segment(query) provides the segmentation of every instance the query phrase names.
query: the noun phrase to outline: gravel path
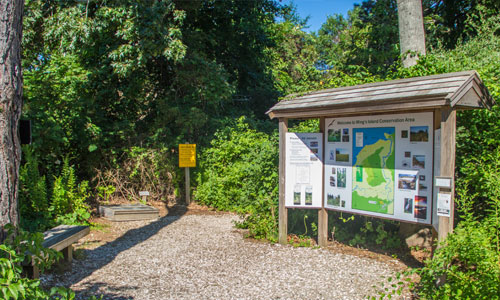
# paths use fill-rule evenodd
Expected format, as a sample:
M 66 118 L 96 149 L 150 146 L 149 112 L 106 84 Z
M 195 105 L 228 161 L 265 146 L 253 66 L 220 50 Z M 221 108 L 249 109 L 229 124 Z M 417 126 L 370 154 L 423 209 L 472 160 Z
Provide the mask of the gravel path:
M 241 233 L 234 229 L 232 222 L 236 217 L 229 214 L 201 215 L 167 216 L 151 222 L 147 221 L 115 223 L 123 232 L 123 236 L 111 242 L 86 250 L 86 259 L 74 261 L 70 272 L 60 275 L 47 274 L 42 277 L 42 282 L 69 286 L 77 292 L 78 299 L 83 295 L 102 294 L 107 299 L 291 299 L 364 299 L 368 295 L 375 295 L 374 285 L 394 272 L 394 267 L 377 260 L 336 253 L 325 249 L 299 248 L 257 242 L 243 238 Z

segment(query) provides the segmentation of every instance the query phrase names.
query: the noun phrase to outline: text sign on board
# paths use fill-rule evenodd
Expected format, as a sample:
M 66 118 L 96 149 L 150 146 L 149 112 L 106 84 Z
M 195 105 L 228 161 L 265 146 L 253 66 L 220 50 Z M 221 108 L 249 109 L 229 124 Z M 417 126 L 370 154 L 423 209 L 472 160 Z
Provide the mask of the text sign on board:
M 332 118 L 325 119 L 324 188 L 324 204 L 325 208 L 386 218 L 427 224 L 431 224 L 433 159 L 433 112 L 421 113 Z
M 286 159 L 285 206 L 289 207 L 321 208 L 322 196 L 322 170 L 323 166 L 321 161 L 323 156 L 322 152 L 323 146 L 322 142 L 323 138 L 321 133 L 286 133 Z
M 179 167 L 183 168 L 184 167 L 196 167 L 196 144 L 179 144 Z

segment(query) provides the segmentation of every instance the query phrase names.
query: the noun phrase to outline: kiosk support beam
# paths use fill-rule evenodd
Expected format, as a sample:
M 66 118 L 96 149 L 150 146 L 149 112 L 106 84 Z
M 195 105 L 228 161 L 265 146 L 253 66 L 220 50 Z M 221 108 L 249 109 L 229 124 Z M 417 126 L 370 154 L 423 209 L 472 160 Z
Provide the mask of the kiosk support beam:
M 441 131 L 440 176 L 449 177 L 452 179 L 451 188 L 449 189 L 438 188 L 438 193 L 451 193 L 451 198 L 450 217 L 438 216 L 438 241 L 442 242 L 449 233 L 453 232 L 454 222 L 454 183 L 455 161 L 456 130 L 456 111 L 451 108 L 442 108 L 439 115 L 439 112 L 436 117 L 440 118 Z
M 318 244 L 322 247 L 327 246 L 328 238 L 328 214 L 324 206 L 324 197 L 325 199 L 324 191 L 323 187 L 322 198 L 322 203 L 321 207 L 318 211 Z M 324 129 L 325 131 L 325 118 L 321 117 L 319 122 L 320 130 L 325 135 Z M 322 181 L 324 185 L 325 179 L 325 170 L 323 166 L 322 171 Z M 323 153 L 325 153 L 325 147 L 323 142 Z
M 285 146 L 286 138 L 286 134 L 288 130 L 288 119 L 284 118 L 280 118 L 279 121 L 279 244 L 287 244 L 287 236 L 288 214 L 287 208 L 285 206 L 285 159 L 286 151 Z

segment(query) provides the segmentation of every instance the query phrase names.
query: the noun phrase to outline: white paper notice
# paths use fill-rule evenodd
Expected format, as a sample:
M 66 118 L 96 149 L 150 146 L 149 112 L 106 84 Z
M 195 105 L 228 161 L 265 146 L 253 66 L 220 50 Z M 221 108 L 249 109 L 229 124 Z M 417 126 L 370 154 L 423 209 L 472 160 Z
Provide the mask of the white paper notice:
M 287 132 L 285 146 L 286 151 L 285 156 L 285 207 L 322 208 L 322 194 L 323 144 L 323 133 L 295 133 Z
M 296 165 L 296 183 L 305 184 L 311 183 L 310 182 L 310 169 L 309 165 Z
M 357 132 L 356 135 L 356 147 L 363 147 L 363 132 Z
M 449 188 L 451 188 L 451 182 L 452 182 L 451 178 L 440 178 L 436 177 L 435 182 L 436 187 Z
M 451 194 L 439 193 L 438 192 L 437 211 L 437 215 L 440 216 L 450 217 L 451 203 Z

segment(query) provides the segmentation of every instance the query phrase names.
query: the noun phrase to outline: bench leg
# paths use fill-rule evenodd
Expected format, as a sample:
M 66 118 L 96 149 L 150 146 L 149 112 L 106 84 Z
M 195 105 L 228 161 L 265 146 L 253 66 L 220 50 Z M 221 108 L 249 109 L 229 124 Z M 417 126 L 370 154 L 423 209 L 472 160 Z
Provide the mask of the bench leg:
M 74 246 L 70 245 L 69 246 L 63 249 L 62 251 L 64 258 L 66 262 L 71 262 L 73 258 L 73 247 Z

